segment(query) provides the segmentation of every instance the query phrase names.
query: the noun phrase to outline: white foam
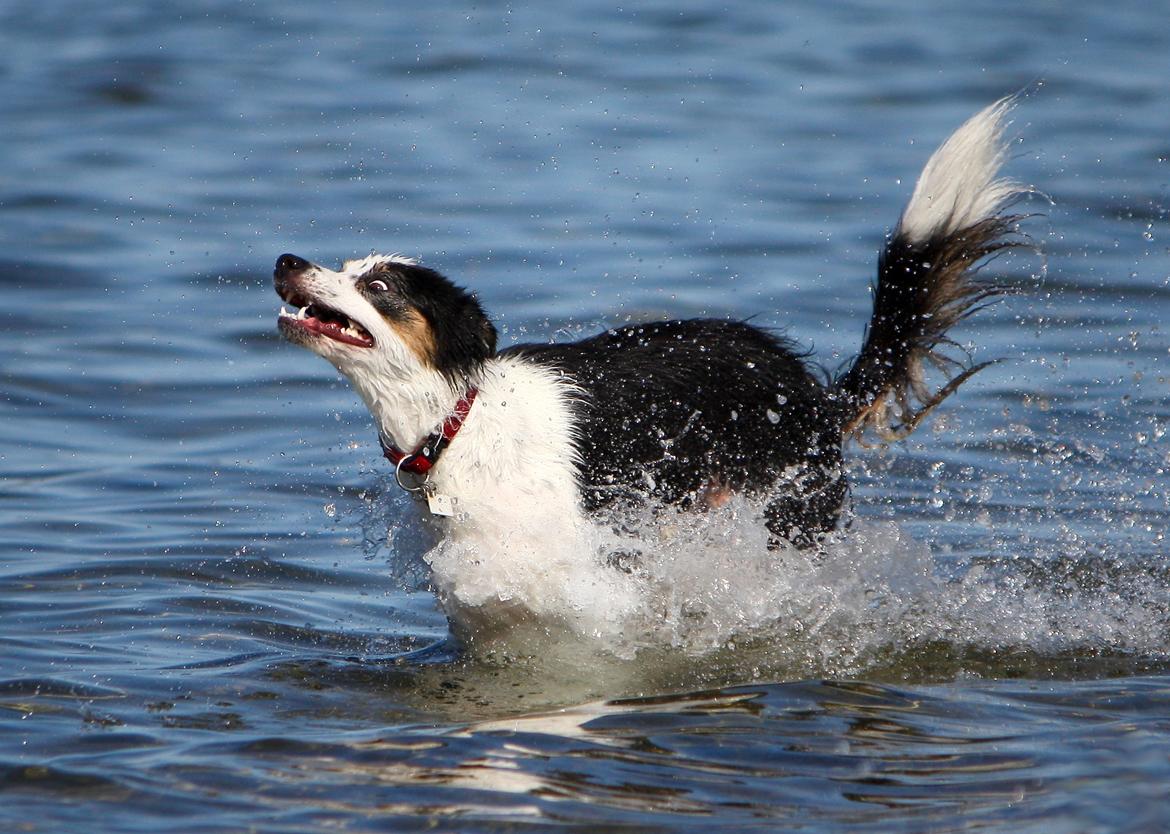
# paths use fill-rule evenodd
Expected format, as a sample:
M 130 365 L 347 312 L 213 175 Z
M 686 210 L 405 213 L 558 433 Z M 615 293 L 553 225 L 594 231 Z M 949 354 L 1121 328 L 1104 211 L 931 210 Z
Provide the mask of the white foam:
M 968 566 L 958 579 L 946 578 L 930 549 L 894 522 L 857 520 L 816 558 L 795 550 L 769 551 L 759 507 L 737 498 L 721 509 L 700 515 L 644 511 L 594 529 L 577 541 L 551 547 L 549 567 L 564 588 L 558 599 L 527 599 L 524 586 L 494 567 L 508 562 L 447 542 L 426 555 L 447 608 L 463 632 L 497 647 L 510 645 L 523 623 L 526 635 L 541 634 L 546 646 L 525 644 L 523 653 L 566 651 L 546 644 L 567 638 L 614 657 L 627 659 L 665 651 L 701 659 L 750 646 L 750 663 L 792 676 L 860 674 L 882 657 L 942 643 L 957 650 L 1020 648 L 1040 654 L 1102 649 L 1164 655 L 1170 621 L 1165 590 L 1157 582 L 1133 583 L 1123 592 L 1091 593 L 1044 585 L 1000 565 L 993 569 Z M 625 570 L 612 564 L 616 552 Z

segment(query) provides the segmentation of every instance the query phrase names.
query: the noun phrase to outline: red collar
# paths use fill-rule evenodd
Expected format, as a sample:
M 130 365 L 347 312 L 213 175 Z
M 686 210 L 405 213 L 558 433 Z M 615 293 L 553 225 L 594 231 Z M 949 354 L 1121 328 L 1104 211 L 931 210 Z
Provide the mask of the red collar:
M 396 470 L 404 470 L 417 475 L 425 475 L 435 464 L 439 456 L 459 431 L 467 416 L 478 392 L 477 388 L 471 386 L 456 404 L 453 412 L 446 417 L 440 430 L 428 435 L 414 451 L 408 454 L 399 449 L 388 441 L 384 435 L 380 434 L 379 438 L 385 457 L 396 465 Z

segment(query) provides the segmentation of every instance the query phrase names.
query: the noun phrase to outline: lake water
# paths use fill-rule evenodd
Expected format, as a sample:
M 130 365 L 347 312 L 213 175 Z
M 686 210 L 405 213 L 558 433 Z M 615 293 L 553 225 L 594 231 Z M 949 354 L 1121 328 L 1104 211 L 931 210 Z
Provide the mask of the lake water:
M 597 831 L 1154 832 L 1170 828 L 1170 488 L 1169 29 L 1165 9 L 991 0 L 925 7 L 911 2 L 557 5 L 228 2 L 108 4 L 13 2 L 0 9 L 0 775 L 2 831 Z M 1026 204 L 1042 255 L 994 265 L 1029 289 L 974 318 L 955 335 L 981 359 L 999 358 L 909 441 L 884 450 L 852 448 L 854 527 L 818 564 L 779 563 L 761 549 L 759 528 L 733 511 L 680 529 L 633 531 L 660 561 L 659 592 L 642 634 L 518 633 L 483 655 L 457 649 L 428 581 L 430 534 L 395 485 L 363 407 L 326 363 L 277 339 L 271 264 L 285 250 L 328 264 L 375 250 L 412 253 L 475 289 L 502 329 L 502 342 L 571 338 L 617 322 L 658 316 L 725 315 L 782 327 L 834 368 L 860 345 L 875 255 L 932 147 L 979 107 L 1023 87 L 1009 174 L 1047 194 Z

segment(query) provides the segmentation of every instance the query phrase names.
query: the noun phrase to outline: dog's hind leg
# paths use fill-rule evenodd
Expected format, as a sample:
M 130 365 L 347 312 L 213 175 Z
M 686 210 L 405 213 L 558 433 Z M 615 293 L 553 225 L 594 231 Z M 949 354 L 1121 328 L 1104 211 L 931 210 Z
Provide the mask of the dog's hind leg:
M 782 485 L 765 509 L 765 523 L 771 535 L 770 546 L 774 548 L 786 543 L 802 549 L 814 548 L 822 542 L 825 536 L 836 528 L 848 490 L 848 484 L 839 462 L 815 462 L 805 466 L 788 482 Z

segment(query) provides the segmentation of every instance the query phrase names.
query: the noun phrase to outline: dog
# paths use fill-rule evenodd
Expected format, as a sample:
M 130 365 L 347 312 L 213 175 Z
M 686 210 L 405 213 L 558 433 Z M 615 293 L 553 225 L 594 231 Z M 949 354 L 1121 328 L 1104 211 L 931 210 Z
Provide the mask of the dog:
M 903 436 L 985 364 L 960 363 L 946 354 L 951 327 L 1010 288 L 984 278 L 977 268 L 996 252 L 1023 244 L 1010 206 L 1028 190 L 998 175 L 1008 152 L 1003 130 L 1014 102 L 1010 96 L 975 114 L 930 156 L 899 221 L 878 257 L 872 314 L 857 358 L 839 374 L 821 373 L 790 340 L 745 322 L 706 318 L 625 325 L 572 343 L 523 344 L 497 350 L 497 331 L 475 297 L 438 272 L 409 257 L 375 255 L 345 262 L 338 272 L 286 253 L 275 262 L 274 286 L 283 303 L 278 320 L 283 337 L 329 360 L 352 384 L 371 412 L 399 484 L 423 498 L 448 535 L 483 545 L 476 558 L 501 560 L 509 575 L 529 571 L 531 593 L 556 580 L 552 546 L 610 508 L 643 503 L 701 511 L 740 493 L 765 501 L 765 520 L 774 547 L 816 548 L 840 523 L 847 494 L 842 447 L 871 430 L 884 440 Z M 942 369 L 945 379 L 934 389 L 926 381 L 927 365 Z

